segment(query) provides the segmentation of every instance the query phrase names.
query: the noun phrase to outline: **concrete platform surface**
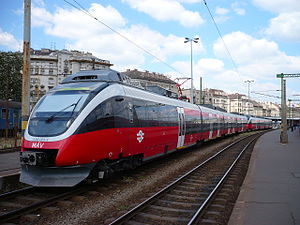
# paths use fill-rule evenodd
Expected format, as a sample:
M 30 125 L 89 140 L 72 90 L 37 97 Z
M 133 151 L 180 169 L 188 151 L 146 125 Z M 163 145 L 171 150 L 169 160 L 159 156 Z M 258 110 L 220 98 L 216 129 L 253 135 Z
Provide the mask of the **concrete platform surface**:
M 228 224 L 232 225 L 300 225 L 300 136 L 299 127 L 292 132 L 289 130 L 288 135 L 289 140 L 288 144 L 281 144 L 279 141 L 280 130 L 271 131 L 260 137 L 255 146 L 251 158 L 248 172 L 243 184 L 241 190 Z
M 18 173 L 20 170 L 20 162 L 19 157 L 20 153 L 18 152 L 12 152 L 10 153 L 4 153 L 0 154 L 0 176 L 4 176 L 9 175 L 13 173 Z

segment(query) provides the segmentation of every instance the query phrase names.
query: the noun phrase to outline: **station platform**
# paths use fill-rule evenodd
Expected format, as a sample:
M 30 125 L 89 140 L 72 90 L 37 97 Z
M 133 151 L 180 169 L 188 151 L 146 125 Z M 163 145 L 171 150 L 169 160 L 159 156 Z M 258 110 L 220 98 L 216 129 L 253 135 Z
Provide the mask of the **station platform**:
M 235 205 L 230 219 L 228 223 L 230 225 L 293 225 L 300 224 L 300 132 L 298 128 L 293 131 L 288 131 L 288 144 L 282 144 L 279 142 L 280 130 L 275 130 L 267 133 L 260 137 L 256 143 L 251 158 L 247 175 L 244 181 L 239 195 Z
M 20 164 L 19 155 L 20 155 L 19 151 L 15 151 L 17 152 L 3 153 L 1 153 L 0 156 L 0 178 L 6 176 L 13 175 L 20 172 Z

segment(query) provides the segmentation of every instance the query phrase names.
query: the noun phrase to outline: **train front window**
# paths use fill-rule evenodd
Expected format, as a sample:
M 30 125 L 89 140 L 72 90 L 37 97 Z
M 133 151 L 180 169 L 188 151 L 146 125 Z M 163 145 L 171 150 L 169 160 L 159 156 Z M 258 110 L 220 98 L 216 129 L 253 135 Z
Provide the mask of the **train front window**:
M 65 132 L 67 128 L 71 125 L 74 120 L 78 115 L 83 107 L 90 92 L 88 91 L 56 91 L 48 94 L 42 98 L 36 107 L 33 113 L 29 122 L 28 131 L 30 135 L 37 136 L 55 136 Z

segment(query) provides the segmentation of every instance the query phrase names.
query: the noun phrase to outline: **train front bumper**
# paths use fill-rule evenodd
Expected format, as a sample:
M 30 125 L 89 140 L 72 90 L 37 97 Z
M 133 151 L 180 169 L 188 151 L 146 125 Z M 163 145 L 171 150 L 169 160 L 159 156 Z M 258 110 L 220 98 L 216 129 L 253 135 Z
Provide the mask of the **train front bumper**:
M 74 166 L 58 167 L 45 167 L 30 165 L 21 165 L 21 169 L 20 182 L 34 186 L 41 187 L 71 187 L 76 185 L 87 178 L 92 170 L 96 163 L 89 164 L 79 165 Z

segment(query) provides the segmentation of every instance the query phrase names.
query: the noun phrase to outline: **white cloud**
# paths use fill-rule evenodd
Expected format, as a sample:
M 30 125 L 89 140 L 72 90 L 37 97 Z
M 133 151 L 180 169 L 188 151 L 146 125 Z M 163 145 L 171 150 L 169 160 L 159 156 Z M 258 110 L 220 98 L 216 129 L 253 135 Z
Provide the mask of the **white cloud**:
M 231 7 L 236 14 L 242 16 L 246 15 L 246 11 L 245 9 L 247 5 L 245 2 L 235 2 L 231 4 Z
M 99 58 L 108 59 L 114 64 L 116 69 L 124 69 L 127 67 L 141 67 L 145 62 L 146 58 L 151 58 L 145 52 L 123 38 L 118 34 L 112 31 L 105 26 L 76 9 L 69 9 L 57 8 L 53 14 L 48 13 L 45 19 L 40 18 L 40 22 L 39 26 L 43 26 L 47 34 L 60 37 L 67 38 L 70 42 L 65 44 L 68 48 L 91 52 Z M 164 35 L 143 25 L 134 25 L 128 26 L 127 21 L 116 9 L 110 6 L 104 7 L 99 4 L 92 4 L 88 11 L 93 15 L 133 42 L 137 45 L 151 53 L 160 59 L 166 61 L 169 57 L 181 55 L 190 55 L 190 49 L 184 42 L 184 37 L 172 35 Z M 205 52 L 201 39 L 198 44 L 193 44 L 193 53 L 196 55 Z M 35 12 L 42 12 L 44 9 L 35 8 Z M 153 58 L 151 62 L 157 62 L 157 59 Z M 34 14 L 39 16 L 39 13 Z
M 275 56 L 279 54 L 278 45 L 274 42 L 269 41 L 265 39 L 256 39 L 251 36 L 241 32 L 234 32 L 223 37 L 223 38 L 235 62 L 242 64 L 251 62 L 255 61 L 259 61 L 268 58 L 272 58 L 275 54 Z M 222 41 L 220 39 L 214 43 L 213 47 L 215 54 L 219 57 L 228 58 L 228 55 Z
M 264 9 L 278 14 L 278 16 L 270 20 L 268 28 L 264 29 L 265 34 L 275 38 L 278 40 L 292 42 L 299 42 L 300 34 L 300 0 L 275 0 L 271 1 L 267 0 L 253 0 L 253 3 L 257 6 Z
M 98 38 L 101 38 L 101 34 L 110 32 L 108 28 L 98 22 L 94 19 L 88 16 L 82 12 L 76 9 L 69 9 L 58 8 L 54 14 L 51 14 L 42 8 L 33 8 L 33 20 L 39 20 L 39 26 L 42 26 L 46 28 L 46 33 L 57 36 L 62 37 L 73 39 L 87 38 L 90 36 L 99 35 Z M 121 16 L 117 10 L 110 6 L 104 7 L 102 5 L 93 3 L 88 11 L 102 22 L 109 26 L 116 28 L 116 29 L 125 25 L 127 20 Z M 45 12 L 45 18 L 38 12 Z
M 253 3 L 257 6 L 266 10 L 277 13 L 288 12 L 293 12 L 300 11 L 300 1 L 298 0 L 253 0 Z
M 129 4 L 133 8 L 145 13 L 159 21 L 164 21 L 162 22 L 171 21 L 178 21 L 182 25 L 186 27 L 194 27 L 202 24 L 204 21 L 198 12 L 194 12 L 189 10 L 186 10 L 179 1 L 169 0 L 156 0 L 154 5 L 153 0 L 122 0 Z M 197 1 L 180 1 L 183 2 L 193 3 Z
M 4 31 L 0 28 L 0 46 L 3 46 L 8 48 L 14 50 L 20 51 L 22 49 L 22 45 L 21 41 L 17 40 L 12 34 Z
M 208 58 L 204 58 L 206 59 L 200 59 L 198 62 L 196 67 L 197 67 L 205 73 L 210 72 L 215 72 L 213 73 L 219 72 L 224 70 L 224 62 L 218 59 Z
M 280 40 L 289 41 L 300 42 L 300 12 L 291 12 L 287 13 L 280 13 L 278 17 L 271 19 L 269 27 L 265 30 L 266 34 L 274 37 Z
M 221 15 L 225 15 L 229 13 L 229 10 L 225 8 L 217 7 L 215 11 L 216 14 Z
M 31 12 L 32 10 L 32 15 L 31 22 L 33 27 L 43 27 L 47 26 L 47 27 L 51 26 L 51 22 L 53 19 L 53 17 L 46 9 L 38 7 L 33 6 Z
M 219 59 L 207 58 L 203 58 L 194 63 L 194 86 L 199 89 L 199 77 L 202 76 L 204 87 L 221 89 L 230 92 L 247 93 L 247 86 L 243 80 L 252 79 L 256 81 L 252 86 L 257 90 L 275 89 L 279 89 L 279 82 L 275 75 L 282 72 L 289 73 L 299 73 L 300 57 L 294 56 L 289 56 L 279 50 L 278 45 L 274 42 L 268 41 L 265 39 L 256 39 L 251 36 L 241 32 L 235 32 L 224 36 L 224 39 L 228 47 L 231 54 L 235 60 L 238 72 L 229 68 L 225 68 L 225 62 Z M 214 43 L 214 50 L 217 57 L 229 59 L 221 41 L 219 40 Z M 174 68 L 182 68 L 188 77 L 190 73 L 190 66 L 188 62 L 178 62 L 174 63 Z M 232 67 L 229 60 L 227 62 L 227 66 Z M 189 88 L 189 83 L 184 87 Z
M 244 16 L 246 14 L 246 10 L 242 8 L 235 8 L 233 9 L 235 13 L 241 16 Z

